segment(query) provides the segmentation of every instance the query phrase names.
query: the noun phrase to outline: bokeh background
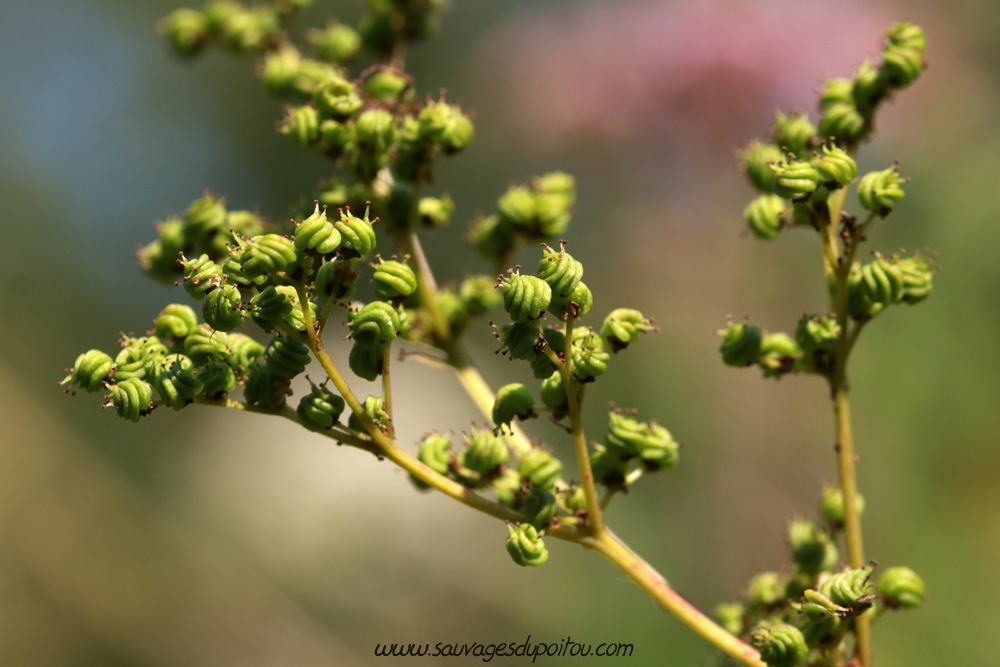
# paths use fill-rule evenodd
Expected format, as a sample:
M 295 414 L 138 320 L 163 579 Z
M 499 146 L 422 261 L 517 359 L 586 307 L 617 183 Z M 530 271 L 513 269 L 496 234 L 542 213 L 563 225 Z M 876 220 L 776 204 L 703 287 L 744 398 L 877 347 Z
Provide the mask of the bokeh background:
M 684 445 L 679 469 L 644 480 L 608 512 L 615 530 L 702 609 L 736 597 L 752 573 L 784 566 L 786 520 L 815 514 L 821 483 L 835 481 L 830 410 L 821 381 L 791 377 L 777 383 L 721 366 L 714 331 L 731 312 L 778 331 L 826 304 L 817 241 L 803 232 L 762 244 L 743 235 L 740 211 L 752 194 L 735 165 L 734 148 L 768 129 L 774 108 L 811 107 L 820 76 L 847 75 L 877 48 L 885 25 L 906 17 L 927 28 L 930 66 L 922 79 L 882 113 L 877 141 L 862 152 L 862 170 L 899 161 L 912 182 L 898 212 L 876 230 L 874 248 L 930 246 L 942 255 L 934 295 L 918 308 L 896 308 L 868 329 L 853 361 L 854 410 L 868 553 L 885 565 L 908 564 L 925 577 L 930 594 L 923 610 L 884 618 L 875 630 L 879 667 L 996 664 L 993 633 L 1000 625 L 1000 501 L 998 284 L 1000 136 L 1000 5 L 987 0 L 845 1 L 739 0 L 727 1 L 455 1 L 440 38 L 412 50 L 409 60 L 422 93 L 442 90 L 476 114 L 478 138 L 470 151 L 440 167 L 440 187 L 457 201 L 455 224 L 424 239 L 443 279 L 486 268 L 460 242 L 475 212 L 488 212 L 507 184 L 557 167 L 575 173 L 580 188 L 570 250 L 584 262 L 599 314 L 626 305 L 655 316 L 661 330 L 620 356 L 589 397 L 591 436 L 600 437 L 609 400 L 665 423 Z M 272 131 L 281 104 L 265 97 L 248 61 L 215 52 L 191 65 L 173 60 L 153 28 L 176 3 L 169 0 L 4 0 L 0 5 L 0 314 L 0 666 L 126 666 L 375 665 L 394 661 L 372 656 L 377 642 L 613 641 L 635 643 L 629 665 L 713 665 L 718 656 L 600 558 L 557 542 L 547 567 L 515 568 L 503 549 L 505 527 L 437 495 L 418 495 L 399 471 L 273 419 L 193 408 L 178 416 L 162 410 L 135 426 L 98 409 L 94 396 L 66 397 L 55 382 L 85 348 L 113 349 L 118 331 L 144 331 L 164 304 L 187 296 L 143 280 L 132 253 L 154 235 L 153 222 L 185 207 L 207 187 L 276 218 L 321 175 L 324 165 Z M 460 429 L 478 417 L 448 372 L 412 363 L 398 369 L 401 440 L 410 445 L 429 427 Z M 526 377 L 524 369 L 498 359 L 486 323 L 469 334 L 475 356 L 496 384 Z M 362 0 L 318 1 L 309 16 L 358 17 Z M 540 422 L 528 430 L 572 456 L 561 432 Z M 475 664 L 477 660 L 452 658 L 404 664 Z

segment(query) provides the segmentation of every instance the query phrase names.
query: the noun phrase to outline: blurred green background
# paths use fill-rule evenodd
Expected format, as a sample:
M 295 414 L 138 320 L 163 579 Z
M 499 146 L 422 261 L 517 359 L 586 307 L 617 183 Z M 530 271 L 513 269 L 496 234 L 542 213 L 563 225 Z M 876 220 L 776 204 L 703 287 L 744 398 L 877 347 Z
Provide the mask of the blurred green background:
M 878 667 L 996 664 L 990 637 L 1000 623 L 1000 501 L 998 284 L 1000 136 L 1000 5 L 990 2 L 795 2 L 455 1 L 441 37 L 412 51 L 409 60 L 421 93 L 447 93 L 476 115 L 478 138 L 470 151 L 440 167 L 440 191 L 450 191 L 459 206 L 452 228 L 427 234 L 424 244 L 443 279 L 488 269 L 460 244 L 468 220 L 490 209 L 507 184 L 557 167 L 575 173 L 580 188 L 570 250 L 584 262 L 599 314 L 628 305 L 655 317 L 661 331 L 621 355 L 588 397 L 590 435 L 601 437 L 608 400 L 662 421 L 685 446 L 678 470 L 646 479 L 607 513 L 615 530 L 700 608 L 735 598 L 753 572 L 787 565 L 783 534 L 789 517 L 815 515 L 821 483 L 835 481 L 831 417 L 823 384 L 804 377 L 774 382 L 721 366 L 714 332 L 728 312 L 779 331 L 826 304 L 817 240 L 801 232 L 764 244 L 745 237 L 739 213 L 752 194 L 737 169 L 733 149 L 770 126 L 772 108 L 811 107 L 821 75 L 846 75 L 877 48 L 883 27 L 905 17 L 928 30 L 930 69 L 882 115 L 876 143 L 863 151 L 861 169 L 882 168 L 897 158 L 912 182 L 898 212 L 876 230 L 871 246 L 884 250 L 927 245 L 942 254 L 934 295 L 920 308 L 896 308 L 867 331 L 853 361 L 854 410 L 868 554 L 884 565 L 908 564 L 924 576 L 930 594 L 924 609 L 883 618 L 875 632 Z M 143 280 L 132 253 L 154 235 L 153 221 L 184 208 L 207 187 L 274 218 L 313 186 L 325 166 L 272 131 L 282 105 L 265 97 L 249 60 L 216 53 L 189 65 L 171 58 L 153 27 L 177 3 L 165 0 L 4 0 L 0 9 L 0 207 L 4 260 L 0 266 L 0 666 L 376 665 L 394 661 L 372 656 L 375 643 L 574 641 L 635 643 L 629 665 L 713 665 L 718 656 L 598 556 L 557 542 L 544 568 L 517 569 L 504 551 L 505 527 L 436 495 L 420 495 L 391 467 L 270 418 L 192 408 L 177 416 L 162 410 L 135 426 L 98 409 L 94 396 L 65 397 L 55 383 L 80 351 L 113 348 L 118 331 L 144 331 L 164 304 L 187 296 Z M 397 371 L 400 441 L 411 445 L 429 428 L 460 429 L 479 418 L 449 373 L 412 363 Z M 486 323 L 469 333 L 473 352 L 495 384 L 527 377 L 527 370 L 499 359 Z M 308 16 L 358 17 L 362 1 L 318 2 Z M 571 457 L 564 434 L 540 422 L 528 428 Z M 404 664 L 475 664 L 478 660 L 451 658 Z

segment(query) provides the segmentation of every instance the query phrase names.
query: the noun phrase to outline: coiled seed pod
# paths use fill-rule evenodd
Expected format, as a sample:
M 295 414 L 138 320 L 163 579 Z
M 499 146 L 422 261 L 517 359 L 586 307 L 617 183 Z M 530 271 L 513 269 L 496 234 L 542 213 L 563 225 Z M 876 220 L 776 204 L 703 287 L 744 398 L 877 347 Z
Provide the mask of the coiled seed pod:
M 568 317 L 579 318 L 587 315 L 591 310 L 593 303 L 593 296 L 591 291 L 584 282 L 580 282 L 567 297 L 554 292 L 548 311 L 564 319 Z
M 899 175 L 898 167 L 894 165 L 886 170 L 871 172 L 862 177 L 857 188 L 859 201 L 862 207 L 884 217 L 892 211 L 897 201 L 905 196 L 901 186 L 904 181 Z
M 801 318 L 796 328 L 796 341 L 806 355 L 812 354 L 818 350 L 829 352 L 834 352 L 840 333 L 840 328 L 835 319 L 825 315 L 807 315 Z
M 532 449 L 521 458 L 517 470 L 520 476 L 527 480 L 534 486 L 553 491 L 563 468 L 562 462 L 547 451 L 536 447 Z
M 497 495 L 497 502 L 502 505 L 513 508 L 520 503 L 520 499 L 523 494 L 524 483 L 521 477 L 516 470 L 509 468 L 492 481 L 492 486 Z
M 471 244 L 476 247 L 481 257 L 487 260 L 496 261 L 504 258 L 515 249 L 518 242 L 518 231 L 513 224 L 499 216 L 494 215 L 477 220 L 470 229 L 468 237 Z
M 264 356 L 264 346 L 248 336 L 240 333 L 232 333 L 227 336 L 223 334 L 216 334 L 223 337 L 225 350 L 224 359 L 234 371 L 241 372 L 255 364 Z
M 349 120 L 363 107 L 364 102 L 356 92 L 353 84 L 341 78 L 337 77 L 317 87 L 313 95 L 313 100 L 323 117 L 342 122 Z
M 592 381 L 605 372 L 611 355 L 604 350 L 602 338 L 589 327 L 578 327 L 573 330 L 573 343 L 571 349 L 571 368 L 573 376 L 582 383 Z
M 477 316 L 485 314 L 500 304 L 502 297 L 497 293 L 493 279 L 485 275 L 477 275 L 465 279 L 461 284 L 459 290 L 459 296 L 466 311 L 471 316 Z
M 829 554 L 828 549 L 833 546 L 834 567 L 836 563 L 837 553 L 828 534 L 813 522 L 801 520 L 796 520 L 789 523 L 788 536 L 788 541 L 793 560 L 800 571 L 813 575 L 823 571 Z
M 536 215 L 538 228 L 537 233 L 544 237 L 557 237 L 564 234 L 570 220 L 573 199 L 561 193 L 556 194 L 539 191 L 536 195 Z
M 926 43 L 921 30 L 911 24 L 908 28 L 898 29 L 894 26 L 887 31 L 888 43 L 883 51 L 883 60 L 881 68 L 889 85 L 894 88 L 901 89 L 910 85 L 919 77 L 926 65 L 924 58 Z M 889 33 L 894 31 L 894 36 L 889 37 Z
M 504 426 L 509 426 L 515 417 L 525 420 L 535 416 L 534 407 L 534 397 L 531 391 L 522 384 L 514 383 L 503 386 L 497 391 L 492 412 L 493 422 L 499 430 Z
M 765 378 L 778 378 L 794 369 L 795 362 L 803 357 L 803 351 L 787 333 L 770 333 L 763 336 L 761 344 L 758 362 Z
M 370 382 L 375 381 L 382 374 L 384 365 L 384 346 L 378 342 L 373 344 L 355 341 L 349 356 L 349 367 L 355 375 Z
M 180 354 L 175 354 L 165 357 L 159 364 L 159 370 L 156 376 L 155 383 L 158 395 L 175 410 L 180 410 L 202 392 L 204 388 L 204 382 L 192 371 L 193 363 L 190 358 Z
M 250 278 L 287 270 L 297 259 L 294 242 L 287 237 L 275 234 L 266 234 L 249 238 L 245 241 L 243 251 L 240 257 L 240 264 L 245 274 Z
M 540 394 L 543 404 L 551 410 L 553 418 L 560 419 L 568 413 L 568 399 L 566 390 L 561 372 L 555 371 L 549 378 L 543 381 L 540 390 Z
M 679 457 L 679 445 L 666 428 L 655 423 L 649 423 L 647 434 L 641 441 L 639 447 L 639 458 L 645 471 L 653 472 L 663 469 L 672 469 L 676 464 Z
M 391 304 L 381 301 L 374 301 L 364 306 L 358 311 L 352 315 L 350 325 L 351 336 L 357 341 L 367 345 L 373 345 L 377 343 L 389 343 L 395 339 L 400 323 L 397 311 Z
M 363 89 L 366 97 L 376 100 L 388 102 L 412 101 L 413 95 L 412 82 L 409 78 L 389 69 L 380 69 L 365 78 L 363 84 Z
M 316 108 L 311 105 L 294 106 L 287 106 L 284 117 L 277 127 L 279 133 L 290 138 L 301 147 L 307 148 L 317 143 L 320 137 L 319 127 L 320 117 Z
M 748 612 L 753 613 L 760 609 L 770 607 L 786 599 L 785 586 L 782 582 L 780 575 L 776 572 L 763 572 L 752 577 L 748 585 L 746 600 Z
M 537 207 L 536 195 L 528 187 L 521 185 L 513 185 L 497 200 L 497 209 L 501 220 L 519 228 L 528 228 L 532 226 L 536 217 Z
M 332 159 L 337 159 L 348 149 L 353 139 L 350 125 L 334 120 L 329 119 L 321 121 L 319 129 L 319 145 L 324 154 Z M 328 198 L 324 198 L 323 202 L 326 206 L 330 203 Z M 341 202 L 335 205 L 342 205 L 347 202 Z
M 625 481 L 626 463 L 601 445 L 596 445 L 591 455 L 591 469 L 595 482 L 604 486 L 609 489 L 622 490 L 626 488 Z
M 197 259 L 189 260 L 181 254 L 180 262 L 184 270 L 184 278 L 183 285 L 188 294 L 194 298 L 200 300 L 210 291 L 222 283 L 222 269 L 206 254 L 202 254 Z
M 203 384 L 203 394 L 211 399 L 223 398 L 236 387 L 236 377 L 234 371 L 227 363 L 220 361 L 212 361 L 196 370 L 198 378 Z
M 315 432 L 330 429 L 339 419 L 345 408 L 345 403 L 343 398 L 333 393 L 323 385 L 318 386 L 310 382 L 311 390 L 309 394 L 303 396 L 296 410 L 297 414 L 305 428 Z
M 285 336 L 277 336 L 271 339 L 264 352 L 263 356 L 267 365 L 277 377 L 288 380 L 303 372 L 309 363 L 310 359 L 309 351 L 305 344 L 296 339 Z
M 438 144 L 446 154 L 453 154 L 466 148 L 472 141 L 475 133 L 472 121 L 457 107 L 441 101 L 430 103 L 421 110 L 417 117 L 420 124 L 420 135 L 427 141 Z
M 566 508 L 572 512 L 577 513 L 582 512 L 586 510 L 586 494 L 582 486 L 574 484 L 570 488 L 565 494 L 564 501 Z
M 759 360 L 763 335 L 758 327 L 745 323 L 738 323 L 730 320 L 727 327 L 716 332 L 724 338 L 719 350 L 725 365 L 737 367 L 743 367 L 755 364 Z
M 141 269 L 149 277 L 163 284 L 172 284 L 180 272 L 177 261 L 180 253 L 189 242 L 184 229 L 184 222 L 177 218 L 173 218 L 157 223 L 158 238 L 137 251 L 136 255 Z
M 513 321 L 517 322 L 532 319 L 538 319 L 548 307 L 552 298 L 552 291 L 548 284 L 541 279 L 533 276 L 522 275 L 518 272 L 510 272 L 509 276 L 501 277 L 501 283 L 505 309 Z
M 313 213 L 296 226 L 294 244 L 296 249 L 301 253 L 310 250 L 320 255 L 327 255 L 333 253 L 341 245 L 341 235 L 332 222 L 327 219 L 325 206 L 321 211 L 318 201 Z
M 148 414 L 152 407 L 152 388 L 149 383 L 136 377 L 132 377 L 108 386 L 108 394 L 105 405 L 111 405 L 115 407 L 118 416 L 133 422 L 138 422 L 140 417 Z
M 276 287 L 269 285 L 251 298 L 249 311 L 255 323 L 265 331 L 270 331 L 292 311 L 293 303 L 290 297 L 296 293 L 292 287 L 292 295 L 280 288 L 285 286 Z
M 842 78 L 826 79 L 818 99 L 818 103 L 819 109 L 825 111 L 835 104 L 842 103 L 849 103 L 853 104 L 853 89 L 854 83 L 852 79 Z
M 374 424 L 378 428 L 384 432 L 389 422 L 389 418 L 387 413 L 384 408 L 384 401 L 381 397 L 369 396 L 365 400 L 363 405 L 364 413 Z M 365 432 L 366 428 L 358 416 L 352 413 L 348 420 L 348 427 L 356 431 Z
M 259 70 L 259 75 L 263 81 L 268 93 L 274 96 L 282 96 L 291 91 L 299 72 L 302 59 L 295 48 L 283 48 L 265 54 L 262 65 Z
M 510 358 L 530 361 L 535 358 L 542 344 L 541 332 L 537 324 L 532 321 L 525 321 L 506 324 L 498 330 L 496 334 L 502 345 L 501 351 L 506 351 Z
M 889 91 L 888 81 L 881 70 L 873 65 L 870 60 L 866 60 L 861 65 L 855 75 L 852 91 L 853 98 L 860 112 L 865 115 L 870 115 L 879 101 L 883 99 Z
M 313 46 L 319 56 L 323 59 L 339 65 L 347 64 L 355 57 L 361 46 L 361 37 L 351 26 L 340 23 L 333 23 L 322 29 L 312 29 L 307 32 L 307 39 Z
M 454 212 L 454 201 L 446 194 L 439 198 L 433 197 L 424 197 L 419 200 L 417 210 L 417 215 L 422 224 L 426 227 L 443 227 L 448 224 Z
M 722 627 L 728 632 L 736 636 L 740 636 L 744 633 L 745 615 L 745 610 L 742 604 L 738 602 L 732 603 L 721 603 L 714 608 L 713 617 L 716 621 Z
M 770 165 L 775 172 L 774 193 L 785 199 L 796 200 L 804 199 L 812 195 L 820 183 L 820 176 L 817 170 L 807 161 L 783 161 Z
M 824 109 L 819 124 L 819 135 L 823 140 L 832 139 L 840 143 L 852 143 L 860 139 L 865 126 L 865 120 L 853 102 L 834 102 Z
M 317 272 L 315 280 L 315 294 L 325 296 L 337 300 L 348 298 L 353 294 L 356 288 L 356 281 L 361 275 L 354 271 L 350 261 L 327 262 L 321 265 Z
M 540 566 L 547 561 L 549 555 L 542 538 L 533 525 L 527 524 L 520 524 L 516 527 L 508 524 L 509 534 L 506 544 L 506 549 L 515 563 L 521 566 Z
M 200 324 L 184 339 L 183 348 L 184 354 L 192 359 L 198 365 L 204 364 L 211 360 L 228 360 L 230 353 L 227 346 L 228 338 L 226 333 L 217 331 L 207 324 Z
M 824 517 L 830 524 L 836 528 L 842 527 L 845 520 L 845 508 L 843 492 L 840 488 L 834 487 L 824 487 L 822 494 L 821 512 Z M 865 506 L 865 502 L 862 494 L 856 494 L 855 499 L 855 507 L 859 516 L 863 514 Z
M 771 240 L 777 237 L 785 223 L 786 204 L 783 198 L 775 194 L 759 195 L 747 205 L 743 212 L 743 216 L 750 230 L 758 239 Z
M 192 57 L 198 55 L 203 50 L 208 37 L 207 26 L 204 14 L 198 11 L 190 9 L 178 9 L 168 15 L 161 23 L 162 29 L 175 53 L 183 57 Z
M 417 278 L 412 268 L 404 262 L 389 260 L 376 264 L 373 276 L 375 294 L 378 299 L 387 300 L 410 296 L 417 290 Z
M 769 194 L 773 193 L 775 173 L 769 164 L 780 162 L 783 158 L 783 154 L 780 148 L 773 144 L 764 144 L 754 139 L 740 154 L 743 168 L 752 185 L 760 192 Z
M 110 356 L 99 350 L 93 349 L 78 356 L 69 375 L 60 382 L 60 386 L 70 384 L 91 393 L 97 391 L 103 387 L 109 376 L 114 366 L 114 362 Z
M 622 460 L 627 460 L 638 455 L 642 442 L 647 436 L 649 431 L 648 424 L 642 423 L 628 416 L 619 410 L 615 409 L 610 411 L 609 416 L 605 445 L 610 452 Z
M 222 274 L 226 282 L 242 287 L 259 286 L 267 282 L 268 278 L 265 274 L 251 278 L 244 271 L 237 256 L 228 256 L 222 262 Z
M 542 244 L 543 252 L 543 258 L 539 261 L 538 272 L 538 277 L 547 282 L 555 295 L 567 296 L 571 295 L 581 281 L 583 274 L 583 265 L 566 252 L 562 243 L 558 251 L 546 244 Z
M 452 445 L 451 439 L 441 433 L 433 433 L 424 437 L 418 448 L 417 458 L 431 469 L 442 475 L 448 475 L 451 469 L 452 455 L 451 451 Z M 431 487 L 417 478 L 410 475 L 411 482 L 420 490 L 426 490 Z
M 372 252 L 376 245 L 376 235 L 372 223 L 369 219 L 369 213 L 367 209 L 363 218 L 354 217 L 349 210 L 341 212 L 341 219 L 334 224 L 342 236 L 341 257 L 358 257 L 366 255 Z
M 807 149 L 811 147 L 815 137 L 816 130 L 810 121 L 807 112 L 794 112 L 787 116 L 778 110 L 776 117 L 774 144 L 792 154 L 799 157 L 804 156 Z
M 539 530 L 543 530 L 551 524 L 557 510 L 557 504 L 556 497 L 547 490 L 534 485 L 523 499 L 520 509 L 532 526 Z
M 875 259 L 861 267 L 861 276 L 867 298 L 872 303 L 867 312 L 871 316 L 877 315 L 884 307 L 901 301 L 904 294 L 903 274 L 895 263 L 876 253 Z
M 242 300 L 239 290 L 235 285 L 223 284 L 219 289 L 213 290 L 207 294 L 203 304 L 203 318 L 206 324 L 219 331 L 228 332 L 237 328 L 243 324 L 244 313 L 241 308 Z
M 851 612 L 850 608 L 839 605 L 817 590 L 807 589 L 802 594 L 803 599 L 802 603 L 793 603 L 792 607 L 808 618 L 819 621 L 848 616 Z
M 898 566 L 887 569 L 880 578 L 877 587 L 877 594 L 886 606 L 893 609 L 906 608 L 915 608 L 921 605 L 925 597 L 925 586 L 923 580 L 910 568 Z
M 268 365 L 256 365 L 251 369 L 245 382 L 244 397 L 248 404 L 270 409 L 276 409 L 285 405 L 286 399 L 290 392 L 289 381 L 280 377 Z
M 626 348 L 629 344 L 637 342 L 642 333 L 657 329 L 652 323 L 652 319 L 645 318 L 641 312 L 633 309 L 621 308 L 611 311 L 604 320 L 600 333 L 614 353 Z
M 901 259 L 895 262 L 903 278 L 903 301 L 912 305 L 924 300 L 931 293 L 934 270 L 931 265 L 922 257 L 918 255 L 913 257 Z
M 186 337 L 198 324 L 197 317 L 193 309 L 186 305 L 180 304 L 170 304 L 163 309 L 154 321 L 154 328 L 158 337 L 180 339 Z
M 184 215 L 186 226 L 183 230 L 190 240 L 200 243 L 206 243 L 211 237 L 225 229 L 227 212 L 224 198 L 215 197 L 211 192 L 206 192 L 204 197 L 193 202 L 188 208 Z
M 836 146 L 823 145 L 822 152 L 811 162 L 820 175 L 821 181 L 827 188 L 833 189 L 848 185 L 857 175 L 857 165 L 854 159 L 842 149 Z
M 548 378 L 557 368 L 547 354 L 543 352 L 544 348 L 550 348 L 560 359 L 564 355 L 565 345 L 565 337 L 562 332 L 557 329 L 546 327 L 542 333 L 542 339 L 536 349 L 537 353 L 530 363 L 534 378 L 542 380 Z
M 797 667 L 804 664 L 808 653 L 808 648 L 802 632 L 796 627 L 782 623 L 775 624 L 761 623 L 754 630 L 751 636 L 751 644 L 760 651 L 761 659 L 770 667 Z
M 392 114 L 385 110 L 372 108 L 360 113 L 355 126 L 355 137 L 359 151 L 375 155 L 381 155 L 387 153 L 389 149 L 396 139 L 396 124 Z
M 500 467 L 510 459 L 510 452 L 505 442 L 490 430 L 478 430 L 467 438 L 467 449 L 464 454 L 463 463 L 470 470 L 487 477 L 498 472 Z
M 870 607 L 874 598 L 872 584 L 870 580 L 873 572 L 873 566 L 863 568 L 846 570 L 832 575 L 820 585 L 819 592 L 836 604 L 849 608 L 853 613 L 857 613 Z
M 167 348 L 154 336 L 135 338 L 126 338 L 122 340 L 123 348 L 115 358 L 115 368 L 113 377 L 116 383 L 131 378 L 153 380 L 158 370 L 157 363 L 167 355 Z

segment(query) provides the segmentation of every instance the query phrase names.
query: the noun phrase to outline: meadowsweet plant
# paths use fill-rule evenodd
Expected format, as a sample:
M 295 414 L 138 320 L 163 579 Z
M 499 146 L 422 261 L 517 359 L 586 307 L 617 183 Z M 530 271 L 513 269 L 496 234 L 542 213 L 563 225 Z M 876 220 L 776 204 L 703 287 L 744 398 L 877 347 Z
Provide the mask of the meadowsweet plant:
M 655 326 L 650 318 L 635 309 L 597 304 L 564 240 L 577 194 L 572 176 L 554 171 L 506 189 L 492 214 L 474 221 L 468 240 L 494 272 L 469 276 L 453 287 L 439 287 L 421 249 L 421 236 L 449 223 L 456 210 L 451 197 L 436 193 L 435 166 L 465 151 L 476 135 L 468 113 L 445 95 L 425 96 L 404 68 L 408 46 L 437 32 L 443 0 L 372 0 L 358 27 L 333 22 L 305 33 L 305 45 L 292 42 L 291 21 L 311 0 L 280 0 L 251 7 L 229 0 L 214 0 L 197 9 L 179 9 L 162 20 L 162 31 L 176 54 L 189 59 L 216 48 L 253 56 L 266 91 L 289 102 L 276 130 L 298 146 L 328 156 L 330 170 L 291 223 L 273 222 L 207 191 L 179 215 L 157 223 L 157 237 L 137 253 L 141 269 L 156 282 L 181 284 L 201 310 L 182 303 L 166 305 L 145 336 L 123 335 L 115 353 L 93 350 L 80 354 L 62 385 L 105 395 L 104 406 L 137 423 L 158 409 L 205 405 L 283 417 L 340 444 L 361 449 L 404 468 L 417 490 L 437 491 L 506 524 L 498 527 L 497 544 L 520 566 L 541 566 L 551 559 L 545 542 L 554 538 L 587 547 L 613 562 L 653 598 L 739 665 L 872 665 L 870 627 L 886 611 L 917 607 L 924 600 L 924 582 L 908 567 L 878 567 L 864 555 L 848 398 L 847 361 L 863 329 L 891 305 L 920 303 L 930 293 L 934 269 L 926 254 L 859 255 L 859 248 L 905 195 L 906 181 L 895 164 L 859 177 L 854 154 L 872 133 L 879 106 L 915 80 L 924 68 L 924 32 L 907 22 L 889 27 L 880 62 L 865 62 L 853 78 L 827 80 L 820 95 L 818 127 L 806 111 L 778 114 L 772 137 L 751 143 L 741 154 L 747 177 L 759 193 L 743 213 L 751 233 L 768 241 L 791 229 L 813 230 L 819 238 L 831 303 L 803 316 L 785 332 L 765 332 L 753 323 L 730 320 L 722 331 L 721 360 L 734 367 L 758 366 L 765 378 L 813 374 L 828 383 L 833 401 L 840 486 L 824 489 L 817 520 L 797 519 L 787 528 L 791 567 L 755 575 L 739 601 L 719 605 L 712 618 L 696 609 L 610 530 L 602 515 L 610 502 L 644 477 L 676 467 L 679 447 L 669 430 L 646 415 L 612 407 L 600 445 L 589 441 L 582 424 L 587 388 Z M 392 366 L 400 348 L 435 358 L 452 369 L 483 415 L 484 423 L 463 434 L 427 433 L 419 443 L 398 442 L 394 406 L 409 397 L 393 395 Z M 524 381 L 493 390 L 469 359 L 461 341 L 467 332 L 488 332 L 490 323 L 500 352 L 523 363 Z M 560 461 L 549 445 L 528 439 L 519 423 L 544 415 L 563 427 L 575 451 L 575 461 Z M 325 346 L 344 337 L 351 344 L 347 367 L 335 365 Z M 381 383 L 377 395 L 363 396 L 351 388 L 350 376 Z M 535 248 L 531 265 L 509 266 L 516 251 Z M 303 375 L 314 360 L 327 375 L 320 382 Z M 252 323 L 261 334 L 243 333 Z

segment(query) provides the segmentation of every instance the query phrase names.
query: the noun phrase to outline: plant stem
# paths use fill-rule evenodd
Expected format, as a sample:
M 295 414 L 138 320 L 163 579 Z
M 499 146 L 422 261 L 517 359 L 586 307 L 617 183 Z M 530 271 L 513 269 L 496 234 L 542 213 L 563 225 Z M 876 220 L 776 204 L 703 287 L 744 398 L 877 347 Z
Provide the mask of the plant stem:
M 384 408 L 389 420 L 388 428 L 390 437 L 395 438 L 395 432 L 393 424 L 393 410 L 391 384 L 390 370 L 391 358 L 391 344 L 383 344 L 382 375 L 382 381 Z

